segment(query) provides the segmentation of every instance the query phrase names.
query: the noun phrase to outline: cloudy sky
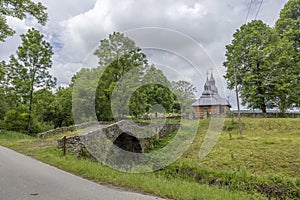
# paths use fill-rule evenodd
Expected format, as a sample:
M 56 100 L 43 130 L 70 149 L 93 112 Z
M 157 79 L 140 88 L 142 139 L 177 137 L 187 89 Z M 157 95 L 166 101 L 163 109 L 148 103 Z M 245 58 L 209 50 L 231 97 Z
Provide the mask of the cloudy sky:
M 43 0 L 42 3 L 48 8 L 49 20 L 46 26 L 37 25 L 35 20 L 29 19 L 25 21 L 9 18 L 8 22 L 17 32 L 14 37 L 8 38 L 5 43 L 0 43 L 0 60 L 7 60 L 10 55 L 15 53 L 17 47 L 20 43 L 19 35 L 26 32 L 29 27 L 34 27 L 40 30 L 52 45 L 54 50 L 53 65 L 51 72 L 58 80 L 58 85 L 67 85 L 73 74 L 82 67 L 96 67 L 97 60 L 93 56 L 93 52 L 98 45 L 100 40 L 105 38 L 114 31 L 119 31 L 136 40 L 138 46 L 141 46 L 151 62 L 162 68 L 167 75 L 175 80 L 183 78 L 192 82 L 197 88 L 199 97 L 202 90 L 204 80 L 207 72 L 213 71 L 220 85 L 224 85 L 225 81 L 221 78 L 225 71 L 222 65 L 225 59 L 225 45 L 229 44 L 235 31 L 245 22 L 251 0 L 147 0 L 65 0 L 61 1 L 55 0 Z M 251 21 L 257 16 L 272 27 L 278 18 L 280 11 L 288 0 L 252 0 L 252 4 L 247 21 Z M 225 90 L 224 95 L 228 96 L 229 91 Z M 258 13 L 258 9 L 261 2 L 262 3 Z

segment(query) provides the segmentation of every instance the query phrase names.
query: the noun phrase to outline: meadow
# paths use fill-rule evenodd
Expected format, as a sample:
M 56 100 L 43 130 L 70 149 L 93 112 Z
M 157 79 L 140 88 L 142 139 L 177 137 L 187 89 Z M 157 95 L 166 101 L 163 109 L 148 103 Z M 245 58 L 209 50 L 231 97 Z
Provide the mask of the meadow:
M 300 119 L 278 118 L 243 118 L 243 138 L 239 134 L 236 119 L 227 118 L 223 130 L 217 143 L 211 152 L 203 159 L 198 158 L 199 152 L 211 120 L 201 120 L 194 141 L 186 152 L 176 162 L 161 170 L 152 173 L 138 174 L 133 174 L 116 171 L 104 165 L 85 158 L 78 158 L 72 155 L 63 156 L 61 150 L 56 149 L 56 140 L 64 135 L 50 136 L 42 139 L 35 138 L 20 133 L 0 131 L 0 145 L 6 146 L 15 150 L 33 157 L 49 164 L 83 177 L 100 183 L 113 185 L 125 189 L 148 193 L 172 199 L 206 199 L 300 199 Z M 173 138 L 174 131 L 167 137 L 156 142 L 151 148 L 155 149 L 165 145 Z M 63 134 L 65 135 L 79 134 L 75 131 Z

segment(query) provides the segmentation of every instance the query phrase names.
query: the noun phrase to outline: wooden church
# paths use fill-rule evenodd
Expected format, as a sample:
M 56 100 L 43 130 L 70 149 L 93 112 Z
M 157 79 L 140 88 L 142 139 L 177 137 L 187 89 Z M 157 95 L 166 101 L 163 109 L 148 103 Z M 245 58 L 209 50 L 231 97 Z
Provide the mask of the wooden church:
M 229 114 L 231 106 L 227 100 L 227 99 L 223 98 L 218 94 L 218 90 L 215 84 L 215 80 L 213 76 L 213 74 L 211 74 L 210 80 L 207 76 L 207 80 L 204 86 L 204 90 L 201 96 L 196 102 L 192 104 L 193 110 L 193 114 L 194 118 L 203 119 L 203 118 L 207 118 L 212 116 L 225 115 Z

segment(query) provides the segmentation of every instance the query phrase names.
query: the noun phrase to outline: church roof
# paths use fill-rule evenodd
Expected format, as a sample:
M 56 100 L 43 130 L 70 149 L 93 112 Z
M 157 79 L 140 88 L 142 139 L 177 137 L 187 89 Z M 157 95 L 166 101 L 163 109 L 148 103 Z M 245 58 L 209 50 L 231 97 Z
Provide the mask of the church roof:
M 204 91 L 201 96 L 197 101 L 192 104 L 192 106 L 207 106 L 218 105 L 222 105 L 231 107 L 231 106 L 227 100 L 228 99 L 223 98 L 218 94 L 218 90 L 216 86 L 215 85 L 215 80 L 213 76 L 213 74 L 211 74 L 211 76 L 210 81 L 207 77 L 207 80 L 204 86 Z

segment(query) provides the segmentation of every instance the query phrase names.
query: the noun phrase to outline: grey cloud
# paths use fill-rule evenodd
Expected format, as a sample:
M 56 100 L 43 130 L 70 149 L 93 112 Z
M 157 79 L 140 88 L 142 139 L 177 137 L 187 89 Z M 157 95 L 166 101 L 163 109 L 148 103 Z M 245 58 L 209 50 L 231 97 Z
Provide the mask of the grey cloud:
M 244 23 L 247 11 L 250 0 L 230 0 L 226 1 L 216 0 L 188 0 L 182 1 L 162 0 L 90 0 L 86 1 L 76 0 L 67 0 L 63 1 L 51 0 L 46 0 L 42 2 L 48 7 L 49 17 L 50 20 L 45 28 L 41 28 L 54 47 L 55 54 L 52 72 L 58 79 L 59 83 L 67 83 L 71 77 L 78 69 L 77 63 L 84 63 L 88 67 L 96 65 L 96 59 L 92 57 L 93 49 L 99 45 L 99 41 L 107 37 L 110 32 L 117 31 L 125 32 L 132 29 L 144 27 L 159 27 L 172 29 L 183 33 L 189 36 L 202 46 L 216 66 L 221 75 L 226 71 L 222 66 L 225 56 L 225 45 L 230 43 L 233 33 Z M 271 0 L 265 0 L 262 5 L 258 18 L 273 26 L 280 12 L 287 0 L 275 2 Z M 10 54 L 15 49 L 19 42 L 18 37 L 14 37 L 6 42 L 0 44 L 0 49 L 1 57 L 5 57 Z M 193 51 L 193 46 L 182 44 L 177 46 L 174 44 L 176 48 L 189 53 L 194 60 L 201 60 L 205 70 L 209 68 L 210 62 L 205 63 L 201 56 L 204 55 Z M 184 64 L 171 56 L 160 55 L 147 55 L 156 59 L 157 63 L 161 62 L 179 68 L 183 68 Z M 250 13 L 248 21 L 251 21 L 255 15 L 260 2 L 259 0 L 255 0 Z M 195 84 L 198 90 L 202 91 L 202 86 L 199 82 Z M 220 75 L 221 84 L 225 84 L 224 80 Z M 190 70 L 185 72 L 189 76 Z M 196 81 L 195 77 L 190 79 Z

